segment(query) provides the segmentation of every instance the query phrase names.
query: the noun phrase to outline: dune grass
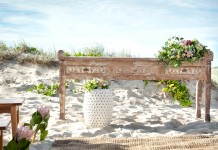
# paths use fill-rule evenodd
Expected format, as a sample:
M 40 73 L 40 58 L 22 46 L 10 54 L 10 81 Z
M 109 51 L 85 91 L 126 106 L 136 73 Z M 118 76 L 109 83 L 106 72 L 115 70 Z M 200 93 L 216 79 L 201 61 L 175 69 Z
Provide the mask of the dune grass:
M 0 62 L 7 60 L 16 60 L 19 64 L 30 63 L 43 65 L 50 66 L 56 66 L 58 65 L 58 61 L 56 55 L 57 54 L 45 52 L 34 47 L 29 46 L 29 45 L 24 42 L 19 43 L 13 47 L 8 47 L 5 43 L 1 42 L 0 43 Z
M 65 51 L 65 56 L 77 56 L 79 57 L 84 56 L 99 57 L 133 57 L 130 52 L 128 52 L 124 50 L 120 52 L 109 52 L 105 51 L 105 48 L 101 45 L 97 45 L 92 47 L 87 47 L 78 51 L 75 51 L 75 49 L 72 53 L 66 52 Z
M 7 60 L 16 60 L 19 64 L 30 63 L 43 65 L 50 66 L 57 66 L 59 63 L 57 57 L 57 52 L 49 53 L 35 47 L 33 47 L 24 42 L 21 42 L 17 44 L 13 47 L 8 47 L 4 42 L 0 41 L 0 62 Z M 98 57 L 102 56 L 109 57 L 132 57 L 132 55 L 124 50 L 120 52 L 116 53 L 112 52 L 106 52 L 103 46 L 101 45 L 97 45 L 92 47 L 87 47 L 83 49 L 76 51 L 74 49 L 73 53 L 70 53 L 66 51 L 65 54 L 67 56 L 93 56 Z

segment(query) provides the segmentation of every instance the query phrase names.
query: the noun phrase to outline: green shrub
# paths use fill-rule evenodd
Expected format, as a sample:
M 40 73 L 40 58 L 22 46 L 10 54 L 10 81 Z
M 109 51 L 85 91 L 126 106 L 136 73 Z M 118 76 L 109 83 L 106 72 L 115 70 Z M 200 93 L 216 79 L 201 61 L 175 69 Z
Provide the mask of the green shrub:
M 164 88 L 162 88 L 162 92 L 166 92 L 170 94 L 171 94 L 174 99 L 174 100 L 178 100 L 181 106 L 189 106 L 187 107 L 191 106 L 192 103 L 190 99 L 191 95 L 189 90 L 186 85 L 187 84 L 182 84 L 180 81 L 176 80 L 159 80 L 161 81 L 152 80 L 153 82 L 157 82 L 157 86 L 164 85 Z M 149 82 L 147 80 L 143 80 L 143 81 L 145 84 L 145 86 L 147 86 Z
M 186 86 L 186 84 L 183 84 L 177 80 L 162 80 L 158 83 L 159 85 L 162 84 L 166 86 L 162 89 L 163 92 L 167 92 L 170 93 L 175 100 L 178 100 L 181 106 L 191 106 L 192 102 L 191 103 L 190 96 L 191 96 L 189 90 Z

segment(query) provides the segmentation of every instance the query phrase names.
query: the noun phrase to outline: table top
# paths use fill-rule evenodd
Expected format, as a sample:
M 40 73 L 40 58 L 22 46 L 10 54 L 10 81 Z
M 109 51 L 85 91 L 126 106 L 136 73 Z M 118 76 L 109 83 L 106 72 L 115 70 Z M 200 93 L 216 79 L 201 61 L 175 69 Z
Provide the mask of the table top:
M 0 106 L 7 105 L 20 105 L 26 100 L 24 99 L 0 99 Z

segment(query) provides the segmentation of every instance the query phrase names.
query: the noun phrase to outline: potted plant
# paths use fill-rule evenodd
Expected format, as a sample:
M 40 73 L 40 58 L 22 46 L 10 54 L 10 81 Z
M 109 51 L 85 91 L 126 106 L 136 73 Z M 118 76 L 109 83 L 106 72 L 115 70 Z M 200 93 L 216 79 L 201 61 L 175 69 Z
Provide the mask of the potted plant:
M 103 127 L 107 125 L 111 122 L 112 118 L 113 108 L 113 94 L 111 90 L 109 89 L 109 85 L 110 85 L 109 81 L 97 78 L 93 78 L 95 79 L 87 80 L 85 81 L 84 86 L 85 90 L 84 99 L 83 109 L 84 115 L 85 124 L 90 127 Z
M 206 48 L 206 46 L 202 45 L 197 39 L 191 40 L 185 40 L 184 38 L 175 36 L 171 38 L 170 38 L 166 41 L 164 47 L 163 45 L 161 52 L 160 50 L 157 57 L 164 62 L 165 66 L 169 66 L 178 67 L 181 65 L 182 61 L 186 61 L 194 63 L 195 62 L 204 57 L 205 52 L 209 52 L 208 51 Z

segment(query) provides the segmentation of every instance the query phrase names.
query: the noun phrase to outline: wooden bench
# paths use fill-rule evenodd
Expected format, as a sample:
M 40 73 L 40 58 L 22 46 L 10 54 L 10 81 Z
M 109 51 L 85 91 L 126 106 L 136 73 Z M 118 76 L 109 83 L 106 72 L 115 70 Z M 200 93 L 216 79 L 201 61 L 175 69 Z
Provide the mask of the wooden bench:
M 0 150 L 4 149 L 3 148 L 3 130 L 6 130 L 9 125 L 11 121 L 10 119 L 0 119 Z
M 188 62 L 183 62 L 181 66 L 177 68 L 169 67 L 164 67 L 164 65 L 159 59 L 155 58 L 129 58 L 93 57 L 66 57 L 63 50 L 58 51 L 58 57 L 60 65 L 60 70 L 59 74 L 60 80 L 60 89 L 59 93 L 60 105 L 60 119 L 65 119 L 65 101 L 66 89 L 65 84 L 67 79 L 90 79 L 96 77 L 107 79 L 122 80 L 197 80 L 196 89 L 196 117 L 199 118 L 201 117 L 201 111 L 202 89 L 202 84 L 204 84 L 204 101 L 205 117 L 205 121 L 210 122 L 210 118 L 211 84 L 211 62 L 213 59 L 213 52 L 209 50 L 205 53 L 205 57 L 197 62 L 193 64 Z

